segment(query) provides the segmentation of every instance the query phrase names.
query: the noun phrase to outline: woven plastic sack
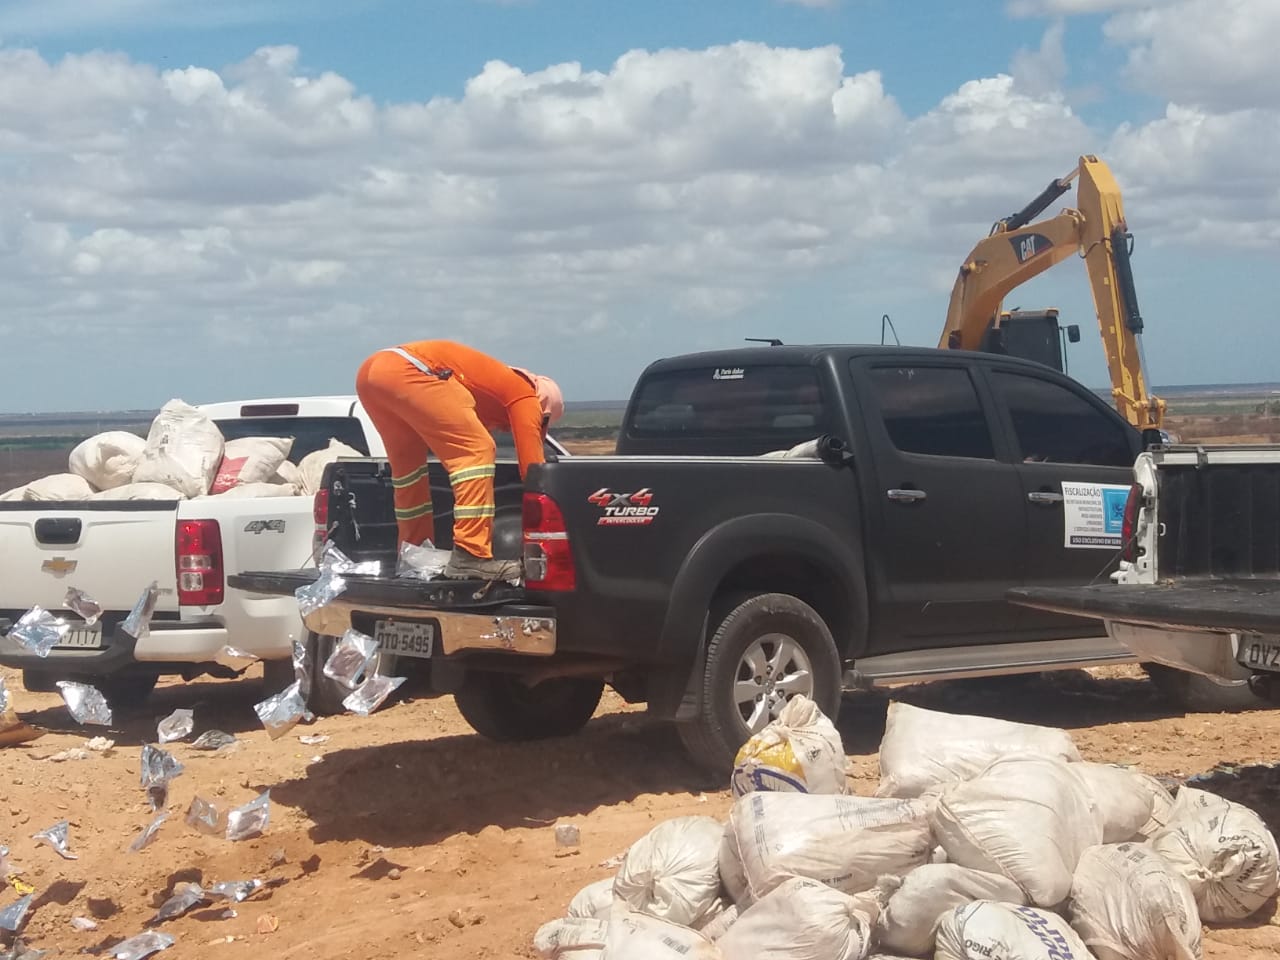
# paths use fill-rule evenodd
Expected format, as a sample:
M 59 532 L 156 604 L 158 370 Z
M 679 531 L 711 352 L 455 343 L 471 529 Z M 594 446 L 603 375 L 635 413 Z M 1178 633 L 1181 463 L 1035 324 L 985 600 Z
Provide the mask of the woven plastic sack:
M 1073 928 L 1099 960 L 1200 960 L 1202 951 L 1200 918 L 1193 893 L 1185 879 L 1148 846 L 1136 842 L 1093 847 L 1084 852 L 1076 869 L 1068 911 Z
M 881 781 L 875 795 L 882 797 L 917 797 L 938 786 L 972 779 L 994 760 L 1012 754 L 1034 754 L 1069 761 L 1079 761 L 1081 757 L 1069 735 L 1062 730 L 989 718 L 932 711 L 895 701 L 890 704 L 879 756 Z
M 116 488 L 132 482 L 147 442 L 141 437 L 126 431 L 108 431 L 88 438 L 74 448 L 69 457 L 69 471 L 88 481 L 98 491 Z
M 957 908 L 945 915 L 939 924 L 934 960 L 1096 960 L 1063 917 L 1032 907 L 981 900 Z
M 251 499 L 273 497 L 286 497 L 299 495 L 298 488 L 289 485 L 266 482 L 241 483 L 223 492 L 209 495 L 225 499 Z
M 703 816 L 688 816 L 664 821 L 630 847 L 613 884 L 613 895 L 635 911 L 685 926 L 693 926 L 717 908 L 721 886 L 718 861 L 724 827 L 718 820 Z
M 995 761 L 975 779 L 944 788 L 930 817 L 934 834 L 952 864 L 1003 875 L 1020 886 L 1030 904 L 1054 909 L 1071 891 L 1072 875 L 1083 851 L 1101 843 L 1102 827 L 1086 791 L 1065 762 L 1033 756 L 1014 756 Z
M 870 948 L 878 907 L 875 903 L 848 895 L 816 881 L 802 878 L 793 878 L 784 882 L 741 913 L 716 944 L 728 959 L 747 958 L 751 960 L 864 960 Z
M 737 754 L 731 782 L 732 793 L 736 797 L 756 791 L 793 792 L 823 794 L 847 794 L 846 759 L 842 740 L 834 725 L 813 701 L 802 695 L 796 695 L 785 704 L 778 717 L 745 743 Z
M 211 494 L 222 494 L 240 485 L 270 482 L 282 464 L 286 461 L 293 444 L 293 438 L 261 437 L 247 437 L 228 441 L 225 445 L 221 461 L 210 489 Z
M 727 960 L 717 946 L 697 931 L 650 916 L 630 911 L 624 902 L 614 905 L 608 924 L 604 957 L 608 960 Z
M 300 467 L 286 458 L 278 467 L 274 476 L 270 478 L 270 482 L 291 485 L 302 491 L 304 483 Z
M 20 501 L 24 500 L 27 487 L 24 483 L 24 485 L 11 489 L 0 495 L 0 502 L 7 502 Z
M 331 437 L 328 447 L 313 452 L 304 457 L 298 465 L 302 481 L 302 490 L 305 495 L 313 495 L 319 490 L 325 467 L 330 463 L 342 458 L 359 458 L 364 456 L 361 452 Z
M 736 800 L 724 831 L 719 860 L 722 880 L 733 901 L 742 907 L 761 898 L 788 879 L 797 876 L 816 880 L 852 895 L 871 889 L 882 876 L 899 876 L 928 861 L 934 845 L 928 822 L 930 805 L 925 801 L 805 794 L 756 792 Z
M 1016 883 L 1001 875 L 950 864 L 926 864 L 915 869 L 904 877 L 900 886 L 890 898 L 880 918 L 877 938 L 887 948 L 911 955 L 931 954 L 934 948 L 937 928 L 942 918 L 957 907 L 978 900 L 991 900 L 1019 905 L 1025 904 L 1025 896 Z
M 1280 857 L 1275 839 L 1259 816 L 1249 808 L 1206 791 L 1184 786 L 1179 791 L 1169 823 L 1151 839 L 1151 847 L 1187 880 L 1195 897 L 1202 920 L 1214 922 L 1244 919 L 1255 912 L 1280 889 Z
M 133 477 L 134 483 L 157 482 L 173 487 L 191 499 L 209 491 L 222 458 L 224 447 L 223 437 L 213 421 L 195 408 L 180 400 L 172 400 L 164 405 L 151 427 L 141 459 Z
M 23 499 L 27 501 L 51 502 L 64 501 L 82 501 L 90 499 L 95 491 L 87 480 L 75 474 L 69 473 L 61 473 L 41 478 L 30 483 L 25 489 Z
M 615 898 L 613 891 L 614 878 L 610 877 L 590 884 L 579 891 L 569 903 L 567 913 L 568 918 L 579 918 L 607 920 Z
M 1124 767 L 1101 763 L 1081 762 L 1070 764 L 1068 768 L 1080 781 L 1094 805 L 1102 827 L 1102 843 L 1107 844 L 1121 843 L 1137 838 L 1151 820 L 1156 799 L 1152 784 L 1159 788 L 1158 782 L 1136 771 Z
M 182 493 L 164 484 L 147 482 L 149 483 L 133 483 L 96 493 L 90 499 L 95 500 L 117 500 L 121 501 L 136 500 L 179 500 L 186 499 Z
M 554 920 L 542 925 L 535 934 L 533 944 L 538 956 L 547 960 L 601 960 L 607 935 L 608 923 L 602 920 L 572 917 Z

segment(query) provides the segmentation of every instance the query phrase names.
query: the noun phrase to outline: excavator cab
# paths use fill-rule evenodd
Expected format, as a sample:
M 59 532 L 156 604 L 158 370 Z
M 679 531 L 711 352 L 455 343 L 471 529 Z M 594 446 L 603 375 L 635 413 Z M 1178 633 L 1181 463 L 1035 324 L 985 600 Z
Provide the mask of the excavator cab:
M 1044 310 L 1014 310 L 1001 312 L 997 323 L 993 323 L 984 333 L 978 348 L 983 352 L 1007 355 L 1035 361 L 1065 374 L 1070 370 L 1066 352 L 1066 343 L 1079 343 L 1081 336 L 1079 325 L 1073 324 L 1063 327 L 1059 321 L 1059 310 L 1052 308 Z

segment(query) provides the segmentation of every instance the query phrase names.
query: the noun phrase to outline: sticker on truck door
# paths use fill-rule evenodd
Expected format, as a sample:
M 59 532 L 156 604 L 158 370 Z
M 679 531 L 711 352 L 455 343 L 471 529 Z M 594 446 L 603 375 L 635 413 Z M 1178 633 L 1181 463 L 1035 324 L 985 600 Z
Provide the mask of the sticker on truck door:
M 1064 547 L 1079 549 L 1121 549 L 1124 512 L 1129 489 L 1128 485 L 1062 482 L 1064 517 Z

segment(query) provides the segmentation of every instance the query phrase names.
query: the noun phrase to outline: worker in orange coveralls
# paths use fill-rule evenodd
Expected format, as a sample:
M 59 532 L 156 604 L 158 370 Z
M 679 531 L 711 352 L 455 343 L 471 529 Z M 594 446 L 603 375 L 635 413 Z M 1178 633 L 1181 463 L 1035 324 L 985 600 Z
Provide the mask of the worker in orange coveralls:
M 521 562 L 495 559 L 491 553 L 494 510 L 495 441 L 487 428 L 512 432 L 522 480 L 532 464 L 543 463 L 546 425 L 564 414 L 560 389 L 551 379 L 509 366 L 475 349 L 446 340 L 424 340 L 378 351 L 364 362 L 357 375 L 356 392 L 383 440 L 392 471 L 396 515 L 400 542 L 419 546 L 434 539 L 434 521 L 427 467 L 428 452 L 435 454 L 447 471 L 454 495 L 453 552 L 443 575 L 452 579 L 515 580 L 521 575 Z

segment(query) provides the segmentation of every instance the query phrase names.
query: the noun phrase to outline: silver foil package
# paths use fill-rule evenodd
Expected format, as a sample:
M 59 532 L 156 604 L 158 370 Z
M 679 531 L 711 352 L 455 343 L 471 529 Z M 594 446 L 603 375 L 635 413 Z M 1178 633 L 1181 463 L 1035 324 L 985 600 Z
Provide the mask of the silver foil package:
M 159 743 L 167 743 L 183 739 L 191 733 L 194 728 L 194 714 L 192 709 L 179 708 L 159 723 L 157 729 Z
M 214 654 L 214 662 L 239 672 L 243 671 L 260 659 L 256 655 L 229 645 L 224 645 Z
M 305 617 L 328 604 L 345 592 L 347 585 L 343 576 L 330 569 L 321 569 L 320 574 L 314 582 L 298 588 L 295 592 L 300 614 Z
M 3 677 L 0 677 L 0 715 L 4 714 L 9 708 L 10 700 L 10 696 Z
M 139 960 L 170 947 L 175 943 L 175 939 L 172 935 L 157 931 L 148 931 L 129 938 L 115 945 L 111 950 L 111 956 L 116 960 Z
M 136 602 L 130 613 L 122 623 L 120 627 L 123 631 L 138 640 L 148 637 L 150 633 L 150 621 L 157 602 L 160 590 L 157 582 L 153 581 L 143 591 Z
M 139 852 L 152 843 L 156 837 L 160 827 L 169 817 L 168 812 L 162 812 L 153 819 L 136 839 L 129 846 L 129 852 Z
M 27 894 L 0 911 L 0 930 L 16 933 L 22 926 L 34 898 L 34 894 Z
M 183 772 L 184 766 L 169 753 L 150 744 L 145 744 L 142 749 L 140 767 L 140 786 L 145 790 L 153 810 L 161 809 L 167 804 L 169 783 Z
M 57 685 L 72 717 L 81 725 L 94 725 L 109 726 L 112 722 L 112 712 L 102 693 L 90 685 L 67 681 L 57 681 Z
M 233 841 L 248 839 L 265 831 L 269 823 L 270 808 L 269 803 L 270 790 L 266 790 L 255 799 L 228 812 L 226 820 L 226 839 Z
M 225 814 L 214 804 L 205 800 L 197 795 L 192 799 L 184 818 L 185 822 L 194 829 L 203 834 L 213 836 L 225 834 L 226 824 Z
M 335 574 L 342 575 L 359 575 L 378 576 L 381 572 L 381 562 L 377 560 L 357 562 L 350 559 L 337 547 L 331 542 L 327 541 L 320 557 L 319 566 L 321 570 L 328 570 Z
M 206 751 L 214 751 L 222 749 L 238 742 L 234 736 L 221 730 L 212 729 L 203 733 L 190 744 L 192 749 Z
M 438 549 L 429 543 L 419 546 L 402 541 L 399 548 L 396 572 L 396 578 L 404 578 L 430 580 L 442 574 L 450 559 L 451 551 Z
M 42 658 L 47 657 L 52 648 L 62 641 L 70 630 L 69 623 L 37 605 L 26 612 L 10 630 L 7 636 L 25 649 Z
M 342 701 L 345 708 L 361 716 L 367 716 L 379 708 L 388 696 L 405 681 L 406 677 L 390 677 L 379 674 L 372 674 Z
M 209 898 L 199 883 L 192 882 L 175 884 L 174 892 L 161 906 L 149 923 L 154 924 L 181 916 L 198 904 L 205 902 Z
M 278 739 L 286 734 L 303 719 L 306 708 L 299 681 L 296 681 L 284 690 L 255 705 L 254 710 L 263 726 L 272 740 Z
M 86 626 L 94 626 L 100 618 L 104 608 L 98 602 L 82 591 L 74 587 L 69 587 L 62 605 L 82 618 Z
M 348 629 L 343 635 L 323 667 L 323 676 L 337 681 L 352 691 L 356 688 L 358 679 L 362 676 L 372 660 L 378 653 L 378 643 L 371 637 L 354 629 Z
M 50 827 L 32 835 L 32 839 L 43 842 L 50 846 L 64 859 L 74 860 L 79 859 L 77 855 L 71 853 L 69 849 L 69 821 L 63 819 Z
M 256 879 L 241 881 L 229 881 L 217 883 L 210 887 L 207 892 L 210 899 L 223 899 L 237 903 L 242 902 L 263 886 L 263 881 Z

